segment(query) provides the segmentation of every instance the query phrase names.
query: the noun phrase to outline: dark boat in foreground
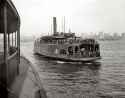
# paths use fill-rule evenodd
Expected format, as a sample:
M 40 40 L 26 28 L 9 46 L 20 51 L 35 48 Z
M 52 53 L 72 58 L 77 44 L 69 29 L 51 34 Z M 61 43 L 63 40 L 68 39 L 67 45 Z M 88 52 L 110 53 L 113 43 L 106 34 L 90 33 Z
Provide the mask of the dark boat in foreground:
M 57 29 L 56 21 L 56 17 L 54 17 L 53 20 L 53 30 L 54 34 L 49 36 L 43 36 L 35 40 L 34 47 L 34 53 L 37 54 L 41 55 L 45 57 L 54 59 L 63 61 L 80 62 L 91 62 L 97 60 L 101 58 L 100 55 L 100 51 L 99 44 L 96 40 L 92 39 L 84 39 L 80 37 L 75 36 L 75 33 L 70 33 L 72 32 L 66 33 L 60 32 L 62 33 L 57 32 L 56 27 Z
M 47 98 L 46 93 L 42 86 L 38 72 L 35 69 L 31 62 L 23 56 L 22 55 L 20 52 L 20 17 L 14 5 L 11 0 L 0 0 L 0 98 Z M 29 78 L 32 77 L 32 79 Z

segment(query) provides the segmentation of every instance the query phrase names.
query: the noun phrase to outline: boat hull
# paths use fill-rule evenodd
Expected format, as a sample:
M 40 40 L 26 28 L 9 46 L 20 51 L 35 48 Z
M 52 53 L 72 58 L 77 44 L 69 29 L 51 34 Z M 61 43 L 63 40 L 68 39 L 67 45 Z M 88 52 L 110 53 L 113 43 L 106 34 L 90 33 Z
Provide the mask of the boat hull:
M 34 53 L 37 55 L 41 56 L 41 57 L 53 60 L 57 60 L 67 62 L 94 62 L 100 59 L 101 59 L 101 57 L 97 57 L 85 58 L 80 59 L 70 58 L 64 58 L 52 56 L 48 56 L 40 53 Z
M 71 62 L 93 62 L 102 58 L 99 56 L 93 56 L 89 57 L 91 56 L 85 56 L 87 55 L 84 56 L 79 53 L 70 55 L 71 54 L 65 53 L 67 54 L 60 54 L 60 50 L 63 49 L 67 50 L 69 48 L 67 47 L 73 46 L 74 48 L 75 44 L 62 44 L 64 45 L 60 44 L 45 44 L 41 43 L 43 44 L 37 43 L 38 45 L 38 47 L 35 43 L 34 48 L 34 53 L 37 54 L 44 56 L 42 57 L 50 58 L 56 60 L 64 61 Z

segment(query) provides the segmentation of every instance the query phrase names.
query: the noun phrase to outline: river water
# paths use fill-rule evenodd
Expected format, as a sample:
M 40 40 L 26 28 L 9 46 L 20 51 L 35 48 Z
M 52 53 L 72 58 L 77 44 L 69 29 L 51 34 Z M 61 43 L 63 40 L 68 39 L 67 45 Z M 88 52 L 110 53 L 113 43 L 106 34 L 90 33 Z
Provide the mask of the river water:
M 80 63 L 69 63 L 57 61 L 49 60 L 39 56 L 33 54 L 33 42 L 23 43 L 21 44 L 22 48 L 21 47 L 22 54 L 26 56 L 33 64 L 36 69 L 37 69 L 44 87 L 47 93 L 48 98 L 125 98 L 125 39 L 121 39 L 123 40 L 111 41 L 100 41 L 100 47 L 102 59 L 95 63 L 88 63 L 84 64 Z

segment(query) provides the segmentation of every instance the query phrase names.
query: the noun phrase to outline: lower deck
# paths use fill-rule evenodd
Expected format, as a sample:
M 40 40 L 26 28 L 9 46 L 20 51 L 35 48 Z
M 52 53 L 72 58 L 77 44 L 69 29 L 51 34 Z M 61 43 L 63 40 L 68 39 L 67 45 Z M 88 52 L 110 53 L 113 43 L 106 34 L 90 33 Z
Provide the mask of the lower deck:
M 99 47 L 97 50 L 96 46 L 93 50 L 91 47 L 87 47 L 83 45 L 75 44 L 62 44 L 64 45 L 60 44 L 59 45 L 55 44 L 40 44 L 37 46 L 38 45 L 34 45 L 34 53 L 35 53 L 46 56 L 47 57 L 56 58 L 54 59 L 59 59 L 67 61 L 82 61 L 84 62 L 89 61 L 93 61 L 97 59 L 100 59 L 100 54 Z
M 79 58 L 74 58 L 70 56 L 67 57 L 63 56 L 57 56 L 51 55 L 47 55 L 40 53 L 34 53 L 41 56 L 45 58 L 50 58 L 50 59 L 63 61 L 70 62 L 93 62 L 102 58 L 100 56 L 98 57 L 93 57 Z

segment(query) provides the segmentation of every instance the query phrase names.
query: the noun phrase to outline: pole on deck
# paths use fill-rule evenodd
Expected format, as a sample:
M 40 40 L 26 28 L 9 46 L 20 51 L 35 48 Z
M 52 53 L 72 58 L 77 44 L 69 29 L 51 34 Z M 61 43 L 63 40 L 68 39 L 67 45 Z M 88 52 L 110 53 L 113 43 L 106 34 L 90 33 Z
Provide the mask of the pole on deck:
M 18 28 L 17 33 L 17 45 L 18 57 L 18 63 L 19 65 L 20 63 L 20 28 Z M 17 70 L 18 75 L 20 73 L 19 70 L 19 66 L 18 64 Z
M 12 34 L 12 48 L 13 46 L 13 32 Z
M 8 77 L 7 69 L 8 71 L 7 64 L 8 66 L 7 62 L 8 64 L 7 59 L 7 10 L 6 6 L 7 8 L 6 4 L 6 0 L 2 3 L 4 3 L 3 11 L 4 19 L 4 23 L 3 21 L 4 25 L 4 65 L 3 69 L 4 73 L 3 72 L 4 78 L 4 80 L 3 80 L 6 87 L 7 88 L 8 79 L 7 81 Z M 7 89 L 5 89 L 6 95 L 4 96 L 8 96 Z
M 15 48 L 16 46 L 16 39 L 17 41 L 16 35 L 16 31 L 15 34 Z
M 10 34 L 8 32 L 8 53 L 10 50 Z
M 7 9 L 5 5 L 4 7 L 4 60 L 6 64 L 7 60 L 6 62 L 7 59 Z M 5 4 L 6 6 L 6 3 Z

